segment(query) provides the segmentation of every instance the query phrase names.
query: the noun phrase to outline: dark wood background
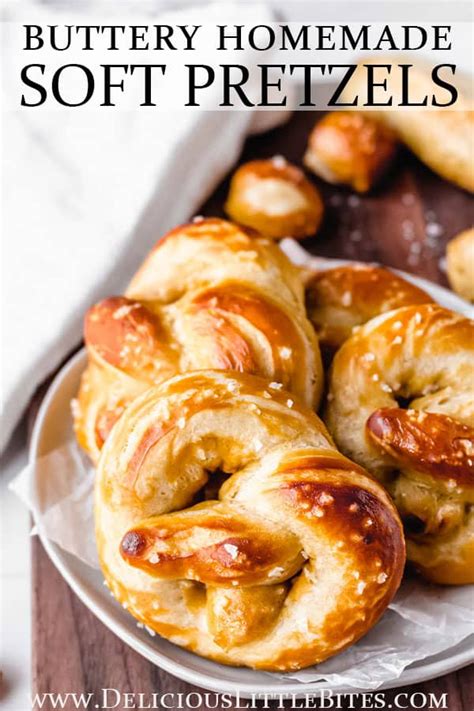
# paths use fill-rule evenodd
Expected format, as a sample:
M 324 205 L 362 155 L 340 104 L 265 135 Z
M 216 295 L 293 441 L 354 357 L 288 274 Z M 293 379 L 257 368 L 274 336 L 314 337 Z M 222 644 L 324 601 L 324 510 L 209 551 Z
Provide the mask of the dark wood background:
M 316 181 L 322 191 L 327 208 L 323 226 L 317 236 L 304 242 L 304 246 L 314 253 L 325 256 L 375 261 L 420 275 L 443 285 L 447 284 L 442 260 L 448 240 L 472 224 L 474 216 L 473 200 L 467 193 L 443 181 L 423 166 L 407 152 L 401 151 L 391 170 L 377 190 L 369 196 L 360 198 L 345 190 Z M 171 676 L 141 657 L 120 640 L 89 612 L 70 589 L 51 563 L 38 539 L 32 540 L 32 636 L 33 652 L 32 665 L 33 693 L 62 692 L 95 693 L 99 699 L 102 688 L 114 688 L 123 693 L 144 693 L 145 697 L 155 692 L 188 693 L 197 689 Z M 316 119 L 316 114 L 298 112 L 288 124 L 264 135 L 250 138 L 246 143 L 241 161 L 280 154 L 300 165 L 309 131 Z M 385 702 L 388 709 L 396 694 L 418 692 L 440 696 L 447 692 L 449 711 L 472 711 L 474 707 L 474 665 L 462 670 L 412 687 L 386 692 Z M 201 209 L 203 215 L 220 215 L 229 184 L 226 179 Z M 338 708 L 364 708 L 361 698 L 349 707 L 349 701 Z M 76 707 L 72 701 L 64 707 L 68 711 Z M 264 708 L 278 708 L 275 701 Z M 195 709 L 203 711 L 209 707 L 204 704 Z M 46 704 L 42 707 L 49 711 L 54 707 Z

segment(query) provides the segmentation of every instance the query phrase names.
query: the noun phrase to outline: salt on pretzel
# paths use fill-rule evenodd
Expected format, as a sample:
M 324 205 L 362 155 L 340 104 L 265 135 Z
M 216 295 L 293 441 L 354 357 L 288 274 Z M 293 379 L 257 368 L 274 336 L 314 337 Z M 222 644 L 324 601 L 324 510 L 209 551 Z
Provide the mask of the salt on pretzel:
M 356 263 L 310 273 L 305 276 L 306 301 L 308 316 L 318 335 L 321 344 L 335 350 L 351 335 L 354 328 L 364 324 L 372 318 L 395 308 L 413 304 L 422 304 L 432 302 L 431 297 L 422 290 L 388 269 L 370 264 Z
M 340 450 L 363 466 L 388 488 L 404 520 L 407 538 L 407 555 L 424 576 L 435 582 L 453 584 L 474 582 L 474 323 L 467 318 L 436 305 L 420 305 L 397 309 L 372 320 L 360 328 L 337 352 L 332 365 L 325 420 Z
M 75 430 L 80 443 L 95 462 L 112 427 L 130 401 L 152 385 L 180 372 L 206 368 L 228 369 L 259 374 L 282 383 L 311 406 L 318 406 L 322 384 L 322 369 L 317 339 L 305 313 L 304 293 L 298 271 L 274 243 L 224 220 L 204 219 L 175 229 L 159 242 L 131 282 L 125 296 L 108 298 L 91 308 L 85 319 L 85 339 L 88 355 L 88 366 L 83 376 L 75 408 Z
M 275 383 L 244 374 L 219 371 L 203 371 L 177 376 L 148 391 L 131 404 L 114 427 L 102 451 L 97 474 L 95 513 L 98 552 L 106 581 L 117 600 L 148 629 L 200 655 L 230 665 L 285 671 L 317 663 L 349 646 L 369 630 L 384 611 L 399 585 L 404 565 L 404 544 L 401 526 L 396 510 L 382 487 L 338 452 L 320 419 Z M 206 501 L 206 491 L 219 472 L 229 477 L 214 498 Z

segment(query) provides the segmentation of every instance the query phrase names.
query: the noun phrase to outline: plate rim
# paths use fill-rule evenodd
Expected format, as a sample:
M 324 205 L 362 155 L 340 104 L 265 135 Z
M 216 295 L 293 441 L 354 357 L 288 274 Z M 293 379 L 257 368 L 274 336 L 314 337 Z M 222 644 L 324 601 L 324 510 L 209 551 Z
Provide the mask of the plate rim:
M 63 366 L 53 379 L 42 401 L 33 428 L 28 453 L 28 458 L 32 496 L 32 512 L 38 531 L 39 537 L 50 559 L 63 578 L 85 606 L 109 629 L 138 653 L 173 676 L 202 688 L 221 693 L 248 698 L 255 694 L 285 694 L 299 696 L 309 693 L 315 695 L 329 689 L 334 693 L 343 694 L 358 691 L 374 692 L 423 682 L 442 674 L 450 673 L 474 662 L 474 646 L 462 649 L 447 657 L 430 661 L 428 657 L 403 670 L 399 677 L 383 683 L 376 688 L 338 686 L 323 680 L 304 683 L 293 680 L 269 686 L 267 690 L 262 688 L 262 682 L 237 681 L 229 689 L 229 684 L 198 670 L 194 670 L 179 661 L 173 661 L 157 649 L 150 651 L 149 646 L 138 635 L 131 633 L 110 612 L 102 599 L 98 604 L 87 590 L 83 581 L 69 568 L 64 551 L 44 534 L 37 503 L 37 481 L 34 464 L 39 456 L 39 448 L 45 420 L 51 404 L 71 373 L 86 357 L 85 348 L 80 348 Z M 471 306 L 444 287 L 417 276 L 398 270 L 392 270 L 428 291 L 437 292 L 448 301 L 459 301 L 459 311 L 465 314 Z M 334 265 L 350 263 L 354 260 L 335 260 L 330 260 Z M 455 645 L 453 649 L 469 640 L 470 636 Z

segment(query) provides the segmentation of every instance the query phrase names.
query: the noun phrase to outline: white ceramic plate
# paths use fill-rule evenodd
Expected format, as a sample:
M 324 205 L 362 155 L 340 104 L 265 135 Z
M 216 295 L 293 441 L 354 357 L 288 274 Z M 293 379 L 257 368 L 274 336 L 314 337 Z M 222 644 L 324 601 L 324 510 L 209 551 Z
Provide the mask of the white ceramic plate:
M 336 687 L 324 681 L 302 684 L 293 680 L 286 681 L 266 673 L 221 665 L 202 658 L 184 650 L 157 636 L 152 638 L 143 630 L 137 628 L 135 621 L 109 594 L 100 573 L 66 552 L 42 534 L 40 520 L 41 508 L 40 489 L 34 479 L 32 485 L 38 509 L 34 513 L 42 542 L 53 563 L 84 604 L 109 628 L 136 651 L 168 672 L 186 681 L 217 692 L 238 694 L 244 699 L 252 694 L 273 693 L 301 695 L 314 694 L 329 688 L 335 693 L 351 692 L 354 688 Z M 67 363 L 54 380 L 41 406 L 33 431 L 30 450 L 30 461 L 35 462 L 38 458 L 63 445 L 73 437 L 70 411 L 70 402 L 77 392 L 80 376 L 85 367 L 86 355 L 83 349 Z M 474 661 L 474 651 L 471 636 L 458 645 L 440 654 L 420 661 L 407 668 L 399 678 L 385 684 L 380 688 L 390 688 L 408 685 L 427 680 L 458 669 Z M 435 300 L 446 307 L 466 313 L 470 308 L 468 304 L 445 289 L 419 278 L 403 275 L 432 295 Z

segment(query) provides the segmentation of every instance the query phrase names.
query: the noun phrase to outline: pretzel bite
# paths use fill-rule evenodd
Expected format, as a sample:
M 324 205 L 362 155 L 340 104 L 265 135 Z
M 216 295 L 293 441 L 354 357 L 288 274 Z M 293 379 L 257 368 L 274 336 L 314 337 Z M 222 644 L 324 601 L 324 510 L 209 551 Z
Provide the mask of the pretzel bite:
M 360 467 L 339 454 L 319 417 L 274 383 L 244 373 L 201 371 L 179 375 L 147 391 L 129 406 L 112 431 L 104 447 L 97 472 L 95 510 L 97 544 L 101 566 L 112 594 L 141 624 L 173 642 L 203 656 L 225 664 L 286 672 L 318 663 L 350 646 L 369 630 L 382 615 L 399 586 L 405 561 L 404 533 L 396 510 L 385 490 Z M 207 490 L 207 483 L 224 473 L 228 476 L 215 498 L 193 503 Z
M 333 350 L 337 349 L 352 333 L 353 328 L 361 325 L 380 314 L 396 308 L 412 304 L 432 303 L 431 297 L 419 288 L 387 269 L 368 264 L 358 263 L 312 273 L 306 282 L 306 300 L 308 316 L 316 330 L 321 345 Z
M 207 218 L 172 230 L 153 250 L 132 280 L 125 296 L 106 298 L 86 313 L 84 332 L 88 361 L 74 409 L 75 431 L 80 444 L 96 463 L 102 447 L 115 423 L 132 400 L 151 386 L 181 372 L 209 368 L 255 373 L 279 382 L 311 406 L 317 406 L 322 388 L 322 369 L 317 339 L 305 313 L 303 288 L 298 271 L 273 242 L 223 220 Z
M 316 124 L 309 137 L 307 150 L 304 156 L 304 165 L 318 176 L 331 183 L 348 185 L 358 192 L 363 193 L 371 189 L 395 155 L 396 143 L 391 131 L 368 116 L 355 112 L 340 112 L 328 113 Z
M 333 360 L 325 419 L 336 443 L 345 454 L 367 468 L 391 493 L 404 522 L 407 539 L 407 557 L 424 576 L 434 582 L 446 584 L 474 583 L 474 321 L 436 305 L 428 304 L 397 309 L 371 320 L 343 344 Z
M 319 192 L 305 176 L 303 172 L 280 156 L 267 160 L 257 160 L 246 163 L 237 169 L 232 178 L 228 197 L 225 206 L 225 211 L 234 221 L 253 228 L 267 237 L 277 239 L 290 236 L 297 239 L 313 235 L 317 232 L 323 217 L 323 204 Z
M 447 273 L 449 281 L 454 291 L 467 300 L 474 302 L 474 229 L 468 229 L 458 235 L 448 243 L 446 252 L 447 266 Z

